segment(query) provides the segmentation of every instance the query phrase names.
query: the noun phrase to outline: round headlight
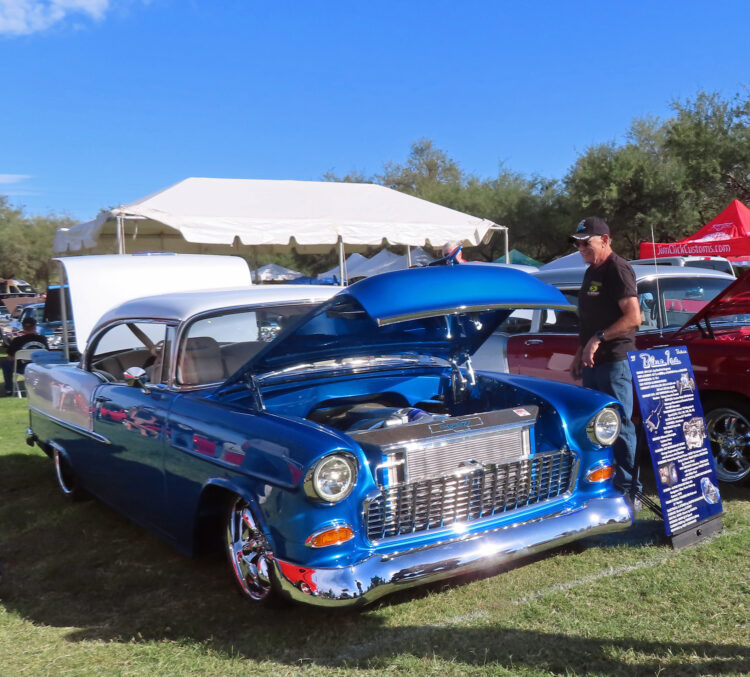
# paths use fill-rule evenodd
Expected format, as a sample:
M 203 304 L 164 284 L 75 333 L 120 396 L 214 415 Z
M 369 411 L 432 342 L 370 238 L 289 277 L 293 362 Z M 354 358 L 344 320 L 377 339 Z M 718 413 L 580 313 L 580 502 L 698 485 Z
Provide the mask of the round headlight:
M 621 425 L 620 416 L 617 410 L 613 408 L 608 407 L 601 410 L 591 421 L 587 427 L 587 432 L 591 440 L 597 444 L 604 446 L 608 446 L 612 445 L 619 435 Z
M 345 499 L 351 492 L 357 479 L 357 469 L 356 460 L 348 454 L 332 454 L 322 459 L 316 464 L 308 475 L 306 483 L 306 491 L 308 496 L 332 503 Z

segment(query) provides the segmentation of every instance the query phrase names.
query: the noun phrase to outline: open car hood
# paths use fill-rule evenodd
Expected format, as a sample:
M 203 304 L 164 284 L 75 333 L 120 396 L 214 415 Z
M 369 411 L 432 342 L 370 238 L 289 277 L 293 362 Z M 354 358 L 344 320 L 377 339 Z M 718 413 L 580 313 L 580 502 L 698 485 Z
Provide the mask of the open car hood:
M 417 355 L 454 359 L 473 353 L 507 316 L 516 308 L 542 308 L 572 309 L 560 291 L 521 271 L 498 266 L 462 264 L 457 266 L 429 267 L 399 271 L 371 277 L 354 284 L 288 327 L 226 382 L 225 387 L 245 379 L 250 374 L 260 375 L 300 365 L 345 358 Z
M 708 318 L 709 322 L 713 318 L 732 315 L 750 314 L 750 271 L 747 271 L 727 287 L 687 321 L 677 332 L 677 334 L 692 326 L 697 326 L 702 321 Z
M 148 254 L 75 256 L 52 259 L 60 262 L 68 282 L 66 289 L 68 308 L 71 309 L 77 350 L 82 353 L 92 330 L 105 312 L 122 303 L 142 297 L 173 292 L 216 289 L 251 285 L 250 273 L 247 263 L 241 258 L 232 256 L 155 253 Z

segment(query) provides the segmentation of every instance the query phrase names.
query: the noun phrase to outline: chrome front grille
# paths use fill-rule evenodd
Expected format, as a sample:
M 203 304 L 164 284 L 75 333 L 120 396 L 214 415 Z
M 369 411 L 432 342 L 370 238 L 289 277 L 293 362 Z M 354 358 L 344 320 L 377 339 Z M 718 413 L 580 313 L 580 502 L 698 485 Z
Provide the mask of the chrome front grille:
M 469 459 L 480 464 L 504 464 L 528 457 L 530 452 L 530 426 L 522 424 L 500 428 L 493 428 L 481 433 L 445 437 L 438 440 L 421 440 L 412 448 L 405 448 L 406 478 L 411 483 L 425 478 L 445 475 L 455 470 L 457 465 L 456 459 Z M 387 452 L 389 457 L 396 454 L 390 448 Z
M 383 488 L 379 496 L 365 505 L 365 521 L 368 538 L 373 541 L 434 529 L 499 514 L 554 498 L 566 492 L 573 481 L 574 456 L 567 448 L 559 451 L 538 454 L 533 457 L 499 465 L 491 464 L 436 478 L 428 478 Z

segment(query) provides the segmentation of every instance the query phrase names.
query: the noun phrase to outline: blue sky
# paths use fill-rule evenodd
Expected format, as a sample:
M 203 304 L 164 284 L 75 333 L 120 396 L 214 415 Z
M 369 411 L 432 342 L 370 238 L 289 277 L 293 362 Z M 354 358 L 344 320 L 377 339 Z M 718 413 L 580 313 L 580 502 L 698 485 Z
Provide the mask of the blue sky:
M 622 139 L 634 117 L 670 115 L 670 100 L 692 98 L 701 88 L 730 97 L 750 85 L 750 58 L 747 51 L 750 4 L 747 0 L 619 2 L 585 1 L 398 0 L 361 2 L 354 0 L 0 0 L 0 70 L 3 96 L 0 108 L 0 192 L 31 215 L 53 213 L 88 221 L 100 208 L 125 204 L 191 176 L 317 180 L 327 171 L 377 173 L 386 161 L 404 162 L 413 141 L 428 136 L 466 171 L 482 177 L 495 176 L 501 166 L 523 173 L 561 179 L 580 153 L 592 144 Z

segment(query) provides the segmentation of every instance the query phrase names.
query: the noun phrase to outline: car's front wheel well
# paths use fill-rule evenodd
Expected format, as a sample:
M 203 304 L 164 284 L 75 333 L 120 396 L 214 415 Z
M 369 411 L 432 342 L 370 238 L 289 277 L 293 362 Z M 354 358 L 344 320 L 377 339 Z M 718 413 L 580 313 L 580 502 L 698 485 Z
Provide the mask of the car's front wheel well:
M 743 403 L 750 408 L 750 398 L 738 392 L 715 390 L 702 390 L 700 393 L 701 404 L 704 411 L 704 415 L 717 406 L 721 406 L 727 402 L 731 402 L 739 404 Z
M 228 504 L 236 497 L 235 493 L 223 487 L 210 485 L 203 490 L 199 503 L 196 516 L 193 543 L 193 551 L 195 555 L 222 553 L 224 548 L 224 529 L 225 517 Z

